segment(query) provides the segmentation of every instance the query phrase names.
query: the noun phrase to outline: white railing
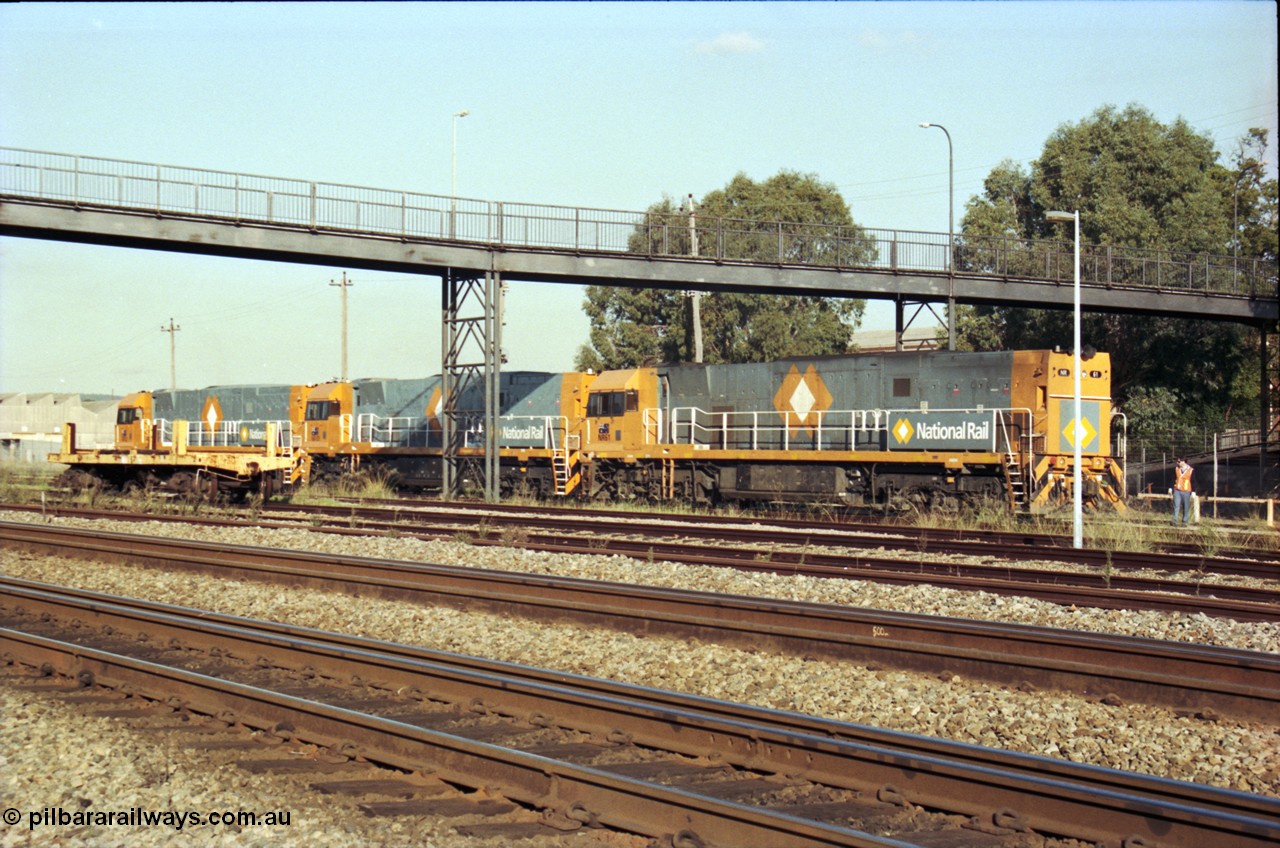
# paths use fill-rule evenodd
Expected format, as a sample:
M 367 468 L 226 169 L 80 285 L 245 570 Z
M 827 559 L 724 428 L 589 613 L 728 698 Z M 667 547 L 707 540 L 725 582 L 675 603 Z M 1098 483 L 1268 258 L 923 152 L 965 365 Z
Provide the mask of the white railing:
M 600 253 L 640 253 L 645 255 L 840 268 L 853 267 L 940 272 L 957 267 L 970 276 L 1070 281 L 1073 271 L 1071 246 L 1063 242 L 880 229 L 851 224 L 805 224 L 778 221 L 766 222 L 700 216 L 696 224 L 698 251 L 692 249 L 687 215 L 484 200 L 32 150 L 0 146 L 0 194 L 62 203 L 214 218 L 236 223 L 265 223 L 375 237 L 444 239 L 517 248 L 530 247 Z M 1275 260 L 1089 245 L 1081 256 L 1082 283 L 1166 288 L 1272 297 L 1277 291 Z
M 712 412 L 696 407 L 678 407 L 668 410 L 649 408 L 642 411 L 645 444 L 685 444 L 700 449 L 753 450 L 885 450 L 893 427 L 904 416 L 959 414 L 991 416 L 989 451 L 1000 451 L 1000 435 L 1004 436 L 1006 452 L 1030 431 L 1031 410 L 1024 408 L 982 408 L 827 410 L 810 412 L 801 422 L 795 413 L 785 413 L 774 409 L 755 411 Z M 1008 428 L 1018 429 L 1021 422 L 1026 422 L 1017 436 L 1010 436 Z
M 269 426 L 275 427 L 275 446 L 283 455 L 291 455 L 295 446 L 295 439 L 291 423 L 286 420 L 263 421 L 259 420 L 219 421 L 212 425 L 203 421 L 186 421 L 186 443 L 189 448 L 253 446 L 265 446 Z M 156 437 L 156 447 L 172 447 L 174 439 L 174 422 L 168 419 L 143 419 L 142 424 L 145 433 L 155 427 Z
M 425 418 L 406 416 L 381 416 L 371 413 L 362 413 L 356 417 L 355 442 L 377 448 L 388 447 L 440 447 L 442 435 L 439 430 L 433 431 Z M 528 443 L 524 446 L 551 450 L 564 450 L 568 440 L 568 422 L 565 416 L 526 416 L 509 415 L 499 418 L 500 444 L 513 442 Z M 464 434 L 464 444 L 468 447 L 483 446 L 485 429 L 482 416 L 465 416 L 461 423 Z
M 404 416 L 398 417 L 385 417 L 370 413 L 361 413 L 356 420 L 355 442 L 376 447 L 428 447 L 430 431 L 425 418 Z

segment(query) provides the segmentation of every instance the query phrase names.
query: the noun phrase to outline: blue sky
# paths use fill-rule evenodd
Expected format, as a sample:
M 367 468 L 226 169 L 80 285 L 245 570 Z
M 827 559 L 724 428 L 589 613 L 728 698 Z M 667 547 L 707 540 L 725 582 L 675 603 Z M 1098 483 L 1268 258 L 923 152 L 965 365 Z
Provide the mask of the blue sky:
M 1271 174 L 1277 154 L 1275 2 L 1063 2 L 862 3 L 441 3 L 13 4 L 0 6 L 0 145 L 443 194 L 449 193 L 452 114 L 470 110 L 458 123 L 458 192 L 467 197 L 637 211 L 662 198 L 719 189 L 739 171 L 763 180 L 786 167 L 837 185 L 859 224 L 945 232 L 947 228 L 947 138 L 921 121 L 946 125 L 955 145 L 955 217 L 1002 159 L 1030 162 L 1056 128 L 1108 105 L 1141 104 L 1165 122 L 1183 117 L 1228 154 L 1249 126 L 1272 130 Z M 168 385 L 168 319 L 176 320 L 179 384 L 311 382 L 334 377 L 339 369 L 339 267 L 334 269 L 0 238 L 0 391 L 122 392 Z M 417 376 L 439 371 L 439 280 L 353 271 L 349 368 L 353 376 Z M 512 368 L 565 371 L 588 334 L 578 287 L 511 284 L 504 348 Z M 893 312 L 882 303 L 871 306 L 864 328 L 890 328 Z

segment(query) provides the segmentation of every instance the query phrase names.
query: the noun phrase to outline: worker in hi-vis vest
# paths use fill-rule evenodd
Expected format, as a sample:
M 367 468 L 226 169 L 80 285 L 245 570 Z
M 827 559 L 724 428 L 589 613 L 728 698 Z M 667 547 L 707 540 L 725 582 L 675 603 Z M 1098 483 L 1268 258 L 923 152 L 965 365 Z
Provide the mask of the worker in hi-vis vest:
M 1184 526 L 1190 525 L 1191 513 L 1192 479 L 1193 469 L 1183 458 L 1178 458 L 1175 469 L 1175 476 L 1174 487 L 1172 491 L 1173 505 L 1172 525 L 1178 526 L 1180 514 Z

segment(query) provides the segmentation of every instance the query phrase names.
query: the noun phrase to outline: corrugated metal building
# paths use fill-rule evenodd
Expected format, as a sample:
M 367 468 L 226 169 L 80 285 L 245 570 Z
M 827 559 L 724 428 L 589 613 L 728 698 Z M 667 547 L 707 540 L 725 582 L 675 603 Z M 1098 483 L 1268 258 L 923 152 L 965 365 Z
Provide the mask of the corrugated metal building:
M 48 453 L 59 449 L 65 424 L 71 422 L 77 425 L 77 445 L 82 448 L 99 448 L 112 446 L 118 399 L 105 396 L 67 393 L 0 393 L 0 461 L 44 462 Z

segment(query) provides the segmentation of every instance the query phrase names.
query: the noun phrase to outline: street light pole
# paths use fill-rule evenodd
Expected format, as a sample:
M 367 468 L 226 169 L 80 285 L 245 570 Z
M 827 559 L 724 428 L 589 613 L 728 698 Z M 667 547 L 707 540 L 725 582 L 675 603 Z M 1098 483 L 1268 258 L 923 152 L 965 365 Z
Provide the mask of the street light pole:
M 954 273 L 954 160 L 952 140 L 948 130 L 943 126 L 935 123 L 924 122 L 919 124 L 920 128 L 937 128 L 943 131 L 947 138 L 949 158 L 949 194 L 948 251 L 946 269 L 950 275 Z M 948 338 L 949 350 L 955 351 L 955 320 L 954 316 L 955 308 L 954 296 L 949 294 L 948 303 Z
M 454 238 L 456 234 L 457 176 L 457 127 L 458 119 L 469 115 L 469 110 L 462 110 L 452 115 L 451 176 L 451 196 L 450 238 Z
M 1074 415 L 1072 425 L 1072 438 L 1074 450 L 1073 467 L 1073 546 L 1078 549 L 1083 548 L 1082 469 L 1082 451 L 1081 356 L 1081 306 L 1080 283 L 1080 234 L 1079 209 L 1073 212 L 1051 211 L 1046 213 L 1046 220 L 1058 222 L 1072 221 L 1074 226 L 1073 343 L 1073 383 Z
M 703 341 L 700 302 L 702 293 L 693 289 L 689 294 L 691 300 L 694 341 L 694 363 L 703 363 Z M 689 206 L 689 225 L 691 244 L 691 256 L 697 257 L 699 252 L 696 222 L 696 202 L 691 192 L 688 196 Z

